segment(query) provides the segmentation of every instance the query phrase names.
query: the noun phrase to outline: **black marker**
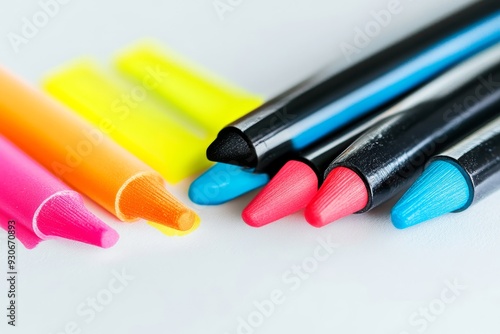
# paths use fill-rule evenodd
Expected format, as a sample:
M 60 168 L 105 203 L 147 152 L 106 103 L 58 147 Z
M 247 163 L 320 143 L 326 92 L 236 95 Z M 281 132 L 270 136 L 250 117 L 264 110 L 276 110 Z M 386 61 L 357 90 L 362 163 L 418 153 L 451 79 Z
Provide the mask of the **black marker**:
M 282 160 L 318 141 L 335 131 L 393 101 L 421 85 L 463 60 L 485 49 L 500 40 L 500 1 L 485 1 L 476 3 L 425 29 L 403 40 L 367 59 L 339 73 L 333 70 L 324 71 L 303 82 L 263 105 L 246 116 L 222 129 L 217 138 L 207 150 L 207 156 L 210 160 L 252 168 L 261 173 L 278 160 Z
M 382 126 L 386 120 L 400 113 L 420 113 L 424 110 L 434 110 L 446 104 L 455 98 L 457 90 L 463 87 L 466 82 L 472 80 L 479 74 L 497 63 L 497 58 L 500 59 L 500 46 L 479 56 L 472 65 L 458 67 L 447 72 L 428 84 L 409 95 L 388 109 L 382 110 L 357 122 L 339 134 L 331 135 L 321 142 L 305 150 L 286 163 L 257 196 L 250 203 L 242 213 L 243 220 L 252 226 L 257 227 L 263 226 L 305 208 L 316 194 L 318 189 L 324 181 L 326 171 L 332 162 L 336 158 L 365 132 L 376 126 Z

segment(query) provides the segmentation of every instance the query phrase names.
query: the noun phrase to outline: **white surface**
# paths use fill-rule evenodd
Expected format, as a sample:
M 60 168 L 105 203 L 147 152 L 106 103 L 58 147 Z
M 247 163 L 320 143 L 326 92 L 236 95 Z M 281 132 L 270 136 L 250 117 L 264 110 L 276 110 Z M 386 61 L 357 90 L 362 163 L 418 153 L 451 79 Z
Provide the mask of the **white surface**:
M 389 220 L 389 204 L 368 214 L 352 216 L 322 229 L 314 229 L 298 214 L 261 229 L 250 228 L 241 221 L 239 214 L 251 196 L 217 207 L 196 207 L 202 218 L 202 226 L 194 233 L 184 238 L 167 238 L 144 223 L 120 224 L 90 202 L 90 207 L 120 233 L 121 239 L 113 249 L 102 250 L 66 241 L 47 241 L 32 251 L 19 248 L 18 327 L 6 326 L 6 281 L 0 273 L 0 333 L 64 333 L 66 325 L 74 321 L 79 327 L 74 333 L 238 333 L 238 317 L 256 316 L 254 302 L 268 299 L 274 290 L 282 290 L 284 300 L 260 326 L 240 333 L 482 333 L 497 333 L 500 304 L 499 219 L 495 209 L 500 197 L 498 193 L 461 214 L 456 214 L 403 231 L 394 229 Z M 0 25 L 0 60 L 2 64 L 34 82 L 47 70 L 83 54 L 94 55 L 105 61 L 117 50 L 144 36 L 153 36 L 185 55 L 249 89 L 270 96 L 285 88 L 327 62 L 337 58 L 338 68 L 349 65 L 338 47 L 341 42 L 352 42 L 354 27 L 362 27 L 371 20 L 370 12 L 387 7 L 388 0 L 353 0 L 346 2 L 327 0 L 277 0 L 225 1 L 239 5 L 221 21 L 210 0 L 180 1 L 145 0 L 138 2 L 74 0 L 60 8 L 60 12 L 16 55 L 6 37 L 9 32 L 19 33 L 22 17 L 33 15 L 40 8 L 36 1 L 11 2 L 1 0 Z M 364 57 L 398 37 L 468 1 L 402 0 L 403 10 L 358 57 Z M 114 271 L 124 270 L 135 278 L 91 321 L 76 312 L 79 305 L 108 287 Z M 310 264 L 320 240 L 329 238 L 339 245 L 294 291 L 298 280 L 289 271 L 293 265 Z M 451 298 L 446 282 L 456 280 L 467 288 L 441 310 L 439 298 Z M 0 268 L 6 268 L 6 233 L 0 233 Z M 428 321 L 414 313 L 430 305 L 440 314 Z M 185 202 L 189 179 L 172 189 Z

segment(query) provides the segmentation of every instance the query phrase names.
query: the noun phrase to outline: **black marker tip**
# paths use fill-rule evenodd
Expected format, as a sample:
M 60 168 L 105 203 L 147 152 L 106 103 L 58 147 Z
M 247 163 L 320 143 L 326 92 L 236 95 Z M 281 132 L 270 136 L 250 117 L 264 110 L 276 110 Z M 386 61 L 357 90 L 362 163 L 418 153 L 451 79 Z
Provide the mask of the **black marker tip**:
M 213 161 L 247 167 L 255 167 L 256 159 L 256 155 L 254 150 L 242 136 L 238 132 L 232 131 L 226 131 L 224 130 L 219 133 L 217 137 L 207 149 L 207 158 L 212 161 Z

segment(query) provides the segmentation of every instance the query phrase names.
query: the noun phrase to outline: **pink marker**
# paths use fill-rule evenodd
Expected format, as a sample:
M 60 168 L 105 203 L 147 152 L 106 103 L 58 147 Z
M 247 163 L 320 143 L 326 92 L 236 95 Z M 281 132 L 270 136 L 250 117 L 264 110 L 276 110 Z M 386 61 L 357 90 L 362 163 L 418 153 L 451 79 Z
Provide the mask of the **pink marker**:
M 37 236 L 29 229 L 23 226 L 25 225 L 18 224 L 14 220 L 15 233 L 15 239 L 20 241 L 28 249 L 32 249 L 38 245 L 42 240 Z M 0 227 L 8 231 L 9 221 L 13 219 L 8 216 L 2 212 L 0 212 Z
M 117 241 L 119 237 L 116 231 L 112 229 L 85 208 L 81 195 L 70 189 L 55 177 L 0 135 L 0 220 L 0 227 L 7 229 L 9 220 L 14 220 L 16 227 L 16 238 L 22 242 L 27 248 L 33 248 L 42 240 L 59 237 L 73 240 L 106 248 L 113 246 Z

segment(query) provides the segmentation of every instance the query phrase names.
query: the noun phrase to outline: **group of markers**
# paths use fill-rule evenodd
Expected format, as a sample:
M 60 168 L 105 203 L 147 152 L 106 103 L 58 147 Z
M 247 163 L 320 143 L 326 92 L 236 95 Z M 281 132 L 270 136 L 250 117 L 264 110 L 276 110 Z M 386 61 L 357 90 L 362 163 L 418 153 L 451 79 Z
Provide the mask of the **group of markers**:
M 191 184 L 190 198 L 201 204 L 216 204 L 266 184 L 260 192 L 243 211 L 243 220 L 251 226 L 260 227 L 303 209 L 307 222 L 316 227 L 322 227 L 350 214 L 367 212 L 411 187 L 393 208 L 391 217 L 395 227 L 405 228 L 447 213 L 465 210 L 474 201 L 500 187 L 500 1 L 481 1 L 470 6 L 338 74 L 325 71 L 301 83 L 222 129 L 207 151 L 209 160 L 241 166 L 240 173 L 228 173 L 226 179 L 219 176 L 226 166 L 219 164 Z M 206 197 L 208 187 L 214 195 Z
M 147 220 L 151 226 L 170 236 L 187 234 L 199 226 L 199 217 L 167 191 L 164 180 L 173 183 L 206 169 L 210 164 L 205 155 L 206 145 L 215 138 L 218 129 L 261 104 L 262 99 L 237 88 L 190 63 L 152 41 L 144 41 L 122 51 L 115 57 L 113 69 L 109 71 L 90 58 L 78 59 L 51 72 L 43 81 L 44 92 L 32 87 L 4 69 L 0 69 L 0 226 L 6 229 L 9 220 L 16 220 L 16 237 L 29 249 L 34 248 L 40 241 L 51 238 L 65 238 L 105 248 L 113 246 L 119 239 L 118 233 L 85 208 L 81 194 L 85 195 L 121 221 Z
M 237 88 L 150 42 L 140 43 L 121 53 L 115 60 L 115 72 L 104 69 L 91 59 L 81 59 L 50 73 L 43 82 L 44 94 L 0 67 L 0 227 L 7 229 L 8 220 L 16 220 L 16 236 L 29 249 L 48 238 L 65 238 L 107 248 L 118 242 L 118 234 L 85 208 L 81 193 L 87 196 L 121 221 L 144 219 L 166 235 L 180 235 L 195 230 L 200 220 L 198 216 L 167 191 L 164 181 L 177 182 L 210 166 L 209 160 L 218 162 L 190 185 L 189 196 L 194 203 L 205 205 L 221 204 L 260 187 L 265 186 L 243 211 L 243 221 L 258 228 L 305 208 L 306 221 L 318 228 L 351 214 L 366 212 L 410 188 L 392 210 L 392 221 L 397 228 L 405 228 L 449 212 L 465 210 L 472 202 L 500 187 L 500 1 L 483 1 L 474 4 L 339 73 L 328 68 L 263 104 L 261 98 Z

